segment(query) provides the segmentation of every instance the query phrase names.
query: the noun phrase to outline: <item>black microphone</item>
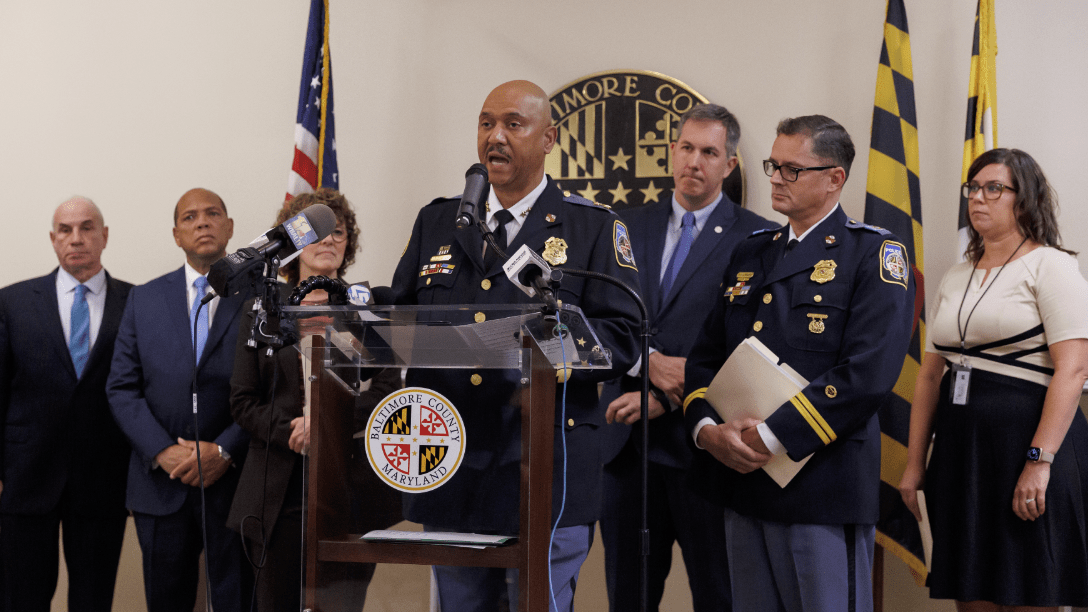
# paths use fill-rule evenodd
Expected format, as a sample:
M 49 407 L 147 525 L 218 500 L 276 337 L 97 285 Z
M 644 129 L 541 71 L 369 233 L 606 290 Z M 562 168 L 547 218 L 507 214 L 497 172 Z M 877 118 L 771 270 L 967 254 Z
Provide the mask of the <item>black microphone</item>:
M 233 295 L 252 283 L 262 271 L 266 259 L 278 258 L 282 261 L 308 245 L 320 241 L 332 233 L 336 226 L 336 216 L 330 208 L 323 204 L 314 204 L 264 234 L 265 242 L 256 247 L 245 247 L 220 259 L 212 265 L 207 277 L 209 284 L 219 296 Z
M 456 228 L 461 229 L 476 225 L 476 209 L 487 200 L 490 189 L 487 170 L 483 163 L 475 163 L 467 170 L 465 187 L 457 213 Z

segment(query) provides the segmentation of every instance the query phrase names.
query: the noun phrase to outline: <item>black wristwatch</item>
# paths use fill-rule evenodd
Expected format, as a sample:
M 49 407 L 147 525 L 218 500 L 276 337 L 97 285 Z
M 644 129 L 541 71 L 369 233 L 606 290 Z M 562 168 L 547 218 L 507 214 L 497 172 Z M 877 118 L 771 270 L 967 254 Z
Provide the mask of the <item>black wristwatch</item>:
M 1027 452 L 1027 460 L 1034 462 L 1040 462 L 1053 463 L 1055 456 L 1055 454 L 1044 451 L 1037 447 L 1030 447 Z

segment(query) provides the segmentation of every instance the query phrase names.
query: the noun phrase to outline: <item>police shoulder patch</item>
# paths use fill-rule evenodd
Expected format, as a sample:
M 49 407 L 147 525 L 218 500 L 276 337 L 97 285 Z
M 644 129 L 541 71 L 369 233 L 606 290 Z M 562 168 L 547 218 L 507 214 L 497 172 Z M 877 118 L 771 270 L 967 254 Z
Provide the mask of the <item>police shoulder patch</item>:
M 618 219 L 614 221 L 614 229 L 613 234 L 615 251 L 617 262 L 621 267 L 625 267 L 637 270 L 628 230 L 624 224 Z
M 906 290 L 910 267 L 906 249 L 903 244 L 889 240 L 885 240 L 880 249 L 880 271 L 881 279 L 885 282 L 902 286 Z

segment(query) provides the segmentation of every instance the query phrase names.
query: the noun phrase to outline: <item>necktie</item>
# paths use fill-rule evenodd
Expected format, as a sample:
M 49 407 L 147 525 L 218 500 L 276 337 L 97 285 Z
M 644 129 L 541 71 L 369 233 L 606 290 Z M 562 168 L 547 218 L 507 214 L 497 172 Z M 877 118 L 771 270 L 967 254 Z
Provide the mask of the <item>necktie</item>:
M 496 212 L 494 217 L 498 222 L 498 227 L 492 232 L 495 240 L 504 251 L 508 247 L 508 243 L 506 229 L 506 224 L 513 220 L 513 216 L 507 209 L 503 209 Z M 498 258 L 498 255 L 485 243 L 484 270 L 489 270 Z
M 89 355 L 90 345 L 90 321 L 88 304 L 86 298 L 87 286 L 81 284 L 76 287 L 70 315 L 70 329 L 69 348 L 77 378 L 81 376 L 85 367 Z
M 662 280 L 662 297 L 668 296 L 677 275 L 689 253 L 694 240 L 695 226 L 695 214 L 689 211 L 682 216 L 682 225 L 681 236 Z
M 799 240 L 795 239 L 790 239 L 786 245 L 783 257 L 787 255 L 793 250 L 794 250 L 799 243 Z
M 202 354 L 207 340 L 209 324 L 208 311 L 208 304 L 200 308 L 200 302 L 207 292 L 208 282 L 206 277 L 200 276 L 195 280 L 193 284 L 196 290 L 196 294 L 190 312 L 190 324 L 196 323 L 194 342 L 196 353 L 196 360 L 198 364 Z M 200 310 L 199 319 L 196 318 L 198 307 Z

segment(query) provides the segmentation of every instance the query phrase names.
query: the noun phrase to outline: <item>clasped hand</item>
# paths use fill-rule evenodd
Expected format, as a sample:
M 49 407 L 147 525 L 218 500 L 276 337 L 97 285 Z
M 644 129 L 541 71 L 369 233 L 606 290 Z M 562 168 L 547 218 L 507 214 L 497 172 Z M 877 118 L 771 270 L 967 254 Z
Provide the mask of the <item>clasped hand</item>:
M 199 442 L 200 446 L 200 471 L 197 464 L 196 441 L 186 440 L 179 437 L 176 444 L 166 448 L 156 456 L 156 460 L 160 467 L 169 474 L 171 479 L 179 479 L 183 483 L 190 486 L 200 486 L 200 473 L 202 469 L 205 487 L 210 487 L 221 477 L 225 474 L 231 462 L 220 457 L 216 443 L 203 441 Z
M 723 424 L 703 427 L 699 432 L 697 441 L 699 445 L 728 467 L 745 474 L 761 468 L 774 458 L 762 440 L 756 427 L 762 420 L 747 418 Z

